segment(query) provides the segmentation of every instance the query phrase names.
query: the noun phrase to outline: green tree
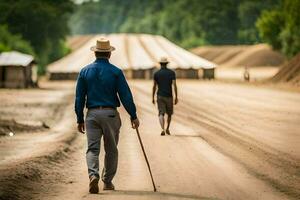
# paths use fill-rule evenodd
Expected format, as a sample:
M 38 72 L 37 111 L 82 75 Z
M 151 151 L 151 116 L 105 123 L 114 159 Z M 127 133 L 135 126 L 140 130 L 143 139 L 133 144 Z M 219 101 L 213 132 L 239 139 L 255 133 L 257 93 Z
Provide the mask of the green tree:
M 279 0 L 267 0 L 263 1 L 259 0 L 246 0 L 240 4 L 238 8 L 238 16 L 240 23 L 238 33 L 238 38 L 240 43 L 247 44 L 251 44 L 259 42 L 261 42 L 257 28 L 255 24 L 260 15 L 261 15 L 262 11 L 270 9 L 276 5 L 278 5 Z
M 0 52 L 7 51 L 15 50 L 20 52 L 29 54 L 34 55 L 34 52 L 32 48 L 28 42 L 22 39 L 23 38 L 19 35 L 14 35 L 9 32 L 7 28 L 7 26 L 1 25 L 0 26 Z
M 237 31 L 239 24 L 237 13 L 237 7 L 241 0 L 166 0 L 162 1 L 158 0 L 102 0 L 98 2 L 86 2 L 76 7 L 76 11 L 70 21 L 73 34 L 103 33 L 120 32 L 133 32 L 157 34 L 163 35 L 175 42 L 186 47 L 191 47 L 201 45 L 206 43 L 213 44 L 232 44 L 237 42 Z
M 285 22 L 284 27 L 280 35 L 280 36 L 282 43 L 282 52 L 291 57 L 292 56 L 296 55 L 300 50 L 300 0 L 285 0 L 284 7 L 283 6 Z
M 300 12 L 299 14 L 300 6 L 300 0 L 282 0 L 281 4 L 277 7 L 269 11 L 265 11 L 257 21 L 256 25 L 259 30 L 260 35 L 263 40 L 271 44 L 273 48 L 281 50 L 287 56 L 291 57 L 297 54 L 300 50 Z
M 256 25 L 259 31 L 260 36 L 262 40 L 272 45 L 274 49 L 279 50 L 283 47 L 282 46 L 280 35 L 283 26 L 285 22 L 280 10 L 278 9 L 273 9 L 275 10 L 267 11 L 263 12 L 259 19 L 257 20 Z
M 263 1 L 259 0 L 163 0 L 101 0 L 97 2 L 89 1 L 77 6 L 75 12 L 70 21 L 73 34 L 125 32 L 141 33 L 160 34 L 166 37 L 172 41 L 187 48 L 205 44 L 251 44 L 261 42 L 263 36 L 265 42 L 266 38 L 262 35 L 269 35 L 277 33 L 277 29 L 280 29 L 279 38 L 285 38 L 286 43 L 280 42 L 280 47 L 285 46 L 288 48 L 290 40 L 295 41 L 294 35 L 289 31 L 281 33 L 281 28 L 277 28 L 277 24 L 282 22 L 281 17 L 277 16 L 278 13 L 273 13 L 277 18 L 274 20 L 262 13 L 269 10 L 272 11 L 279 7 L 282 0 L 267 0 Z M 273 23 L 274 27 L 269 31 L 266 27 L 264 33 L 258 30 L 256 24 L 257 18 L 264 18 L 261 23 Z M 291 21 L 290 29 L 297 27 L 297 20 Z M 294 5 L 300 0 L 293 0 L 293 6 L 298 7 Z M 277 40 L 275 36 L 267 40 Z M 297 32 L 295 29 L 291 32 Z
M 40 72 L 45 72 L 45 65 L 52 61 L 52 58 L 56 58 L 60 56 L 48 56 L 53 55 L 58 51 L 63 52 L 55 48 L 61 47 L 61 42 L 69 32 L 68 26 L 67 25 L 69 16 L 73 8 L 73 2 L 69 0 L 7 0 L 0 2 L 0 23 L 8 25 L 8 28 L 11 33 L 21 35 L 23 39 L 29 41 L 36 53 L 38 58 L 38 63 L 41 65 Z

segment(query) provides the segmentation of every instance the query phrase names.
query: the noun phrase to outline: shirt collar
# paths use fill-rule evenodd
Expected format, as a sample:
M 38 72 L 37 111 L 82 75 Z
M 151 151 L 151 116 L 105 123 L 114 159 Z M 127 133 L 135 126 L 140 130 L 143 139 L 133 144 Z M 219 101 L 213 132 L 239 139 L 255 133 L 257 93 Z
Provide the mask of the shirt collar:
M 96 58 L 95 62 L 98 62 L 107 63 L 110 61 L 106 58 Z

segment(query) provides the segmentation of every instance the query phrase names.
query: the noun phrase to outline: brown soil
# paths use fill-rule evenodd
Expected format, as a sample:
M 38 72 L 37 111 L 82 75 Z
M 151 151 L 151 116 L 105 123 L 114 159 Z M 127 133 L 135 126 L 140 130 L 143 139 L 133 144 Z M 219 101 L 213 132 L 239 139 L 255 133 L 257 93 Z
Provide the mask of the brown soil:
M 10 132 L 15 133 L 38 131 L 45 129 L 48 129 L 49 127 L 47 124 L 43 123 L 42 122 L 33 124 L 17 122 L 13 119 L 14 120 L 0 120 L 0 136 L 8 135 Z
M 122 117 L 122 124 L 119 147 L 119 167 L 117 175 L 114 181 L 117 191 L 113 192 L 103 192 L 100 185 L 100 194 L 92 195 L 88 193 L 88 180 L 85 160 L 86 140 L 85 135 L 75 134 L 75 121 L 72 99 L 63 111 L 63 116 L 50 130 L 40 133 L 18 134 L 14 137 L 0 137 L 0 153 L 5 154 L 0 160 L 0 199 L 41 199 L 45 200 L 76 199 L 92 200 L 101 199 L 111 200 L 128 199 L 145 200 L 172 199 L 270 199 L 274 200 L 293 199 L 300 199 L 300 176 L 299 172 L 300 162 L 299 134 L 300 106 L 300 93 L 247 85 L 215 82 L 179 81 L 179 103 L 175 108 L 175 113 L 171 126 L 171 136 L 161 137 L 157 114 L 156 106 L 151 104 L 151 91 L 152 81 L 131 81 L 130 83 L 138 109 L 138 115 L 141 121 L 140 131 L 152 169 L 158 192 L 154 193 L 145 162 L 134 130 L 130 128 L 129 117 L 123 108 L 119 110 Z M 104 151 L 102 148 L 100 163 L 102 168 Z M 68 89 L 73 92 L 73 87 Z
M 73 91 L 74 83 L 66 82 L 40 82 L 40 88 L 36 89 L 16 90 L 18 89 L 0 89 L 1 96 L 0 119 L 0 129 L 4 135 L 0 139 L 0 199 L 6 200 L 23 199 L 30 199 L 35 191 L 45 192 L 47 191 L 42 182 L 45 175 L 52 174 L 50 182 L 54 182 L 63 176 L 58 173 L 61 165 L 68 152 L 75 147 L 69 147 L 75 138 L 74 129 L 73 113 L 65 112 L 65 110 L 72 110 L 73 105 L 69 102 L 73 100 Z M 7 132 L 13 132 L 14 136 L 8 136 Z
M 214 62 L 218 64 L 222 64 L 222 63 L 226 62 L 240 53 L 246 50 L 249 46 L 243 45 L 236 45 L 234 46 L 228 45 L 226 46 L 205 46 L 193 49 L 191 51 L 196 54 L 204 58 Z
M 300 86 L 300 53 L 294 57 L 291 61 L 281 68 L 281 69 L 271 80 L 275 82 L 288 82 L 298 86 Z
M 221 46 L 215 46 L 201 47 L 190 50 L 196 54 L 202 57 L 218 64 L 225 67 L 242 67 L 246 66 L 250 67 L 261 66 L 279 66 L 284 63 L 285 59 L 283 55 L 271 49 L 269 45 L 263 44 L 259 44 L 255 45 L 251 45 Z
M 22 132 L 29 132 L 36 130 L 40 130 L 49 128 L 55 124 L 53 123 L 60 118 L 61 114 L 60 112 L 62 107 L 66 106 L 70 99 L 71 91 L 67 88 L 72 86 L 72 83 L 65 83 L 63 86 L 58 83 L 40 82 L 40 89 L 1 89 L 0 92 L 1 99 L 0 116 L 0 135 L 6 135 L 10 132 L 13 132 L 15 134 Z

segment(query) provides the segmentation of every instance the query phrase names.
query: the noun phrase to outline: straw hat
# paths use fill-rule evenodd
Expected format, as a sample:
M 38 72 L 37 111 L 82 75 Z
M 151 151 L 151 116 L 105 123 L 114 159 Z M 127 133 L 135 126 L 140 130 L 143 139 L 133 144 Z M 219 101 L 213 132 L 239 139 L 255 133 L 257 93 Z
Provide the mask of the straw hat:
M 166 57 L 161 57 L 159 63 L 169 63 L 168 58 Z
M 110 41 L 109 40 L 104 38 L 100 38 L 100 40 L 97 40 L 96 45 L 97 46 L 93 46 L 89 49 L 92 51 L 99 52 L 110 52 L 116 49 L 114 48 L 116 47 L 114 47 L 110 45 Z

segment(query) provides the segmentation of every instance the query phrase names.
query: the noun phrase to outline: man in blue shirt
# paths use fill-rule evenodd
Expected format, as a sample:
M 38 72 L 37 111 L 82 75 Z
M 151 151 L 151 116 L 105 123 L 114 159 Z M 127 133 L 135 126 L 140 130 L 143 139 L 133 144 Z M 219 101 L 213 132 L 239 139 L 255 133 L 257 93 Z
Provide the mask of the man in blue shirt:
M 133 128 L 138 128 L 139 124 L 139 121 L 136 114 L 136 109 L 131 92 L 123 73 L 122 70 L 111 64 L 109 60 L 111 53 L 115 48 L 111 46 L 109 40 L 103 38 L 98 40 L 96 46 L 91 47 L 91 50 L 95 52 L 96 60 L 82 69 L 79 74 L 77 81 L 75 105 L 75 110 L 77 117 L 78 131 L 82 133 L 86 130 L 87 136 L 88 148 L 86 154 L 86 159 L 88 168 L 88 172 L 90 180 L 89 189 L 89 193 L 98 193 L 99 170 L 99 164 L 100 142 L 103 135 L 105 154 L 104 167 L 102 171 L 101 178 L 104 184 L 103 190 L 114 190 L 114 185 L 112 184 L 112 180 L 116 173 L 118 162 L 118 151 L 117 146 L 119 138 L 119 133 L 121 125 L 121 120 L 117 109 L 120 105 L 120 100 L 130 116 Z M 83 111 L 85 106 L 88 108 L 86 119 L 84 122 L 84 115 Z
M 155 95 L 157 87 L 158 85 L 157 98 L 157 104 L 159 112 L 159 120 L 162 130 L 161 135 L 163 136 L 166 134 L 170 135 L 170 133 L 169 129 L 172 117 L 173 111 L 173 98 L 172 85 L 174 86 L 175 96 L 174 104 L 178 103 L 177 93 L 176 76 L 175 72 L 172 70 L 167 68 L 168 60 L 164 57 L 160 59 L 161 69 L 154 73 L 154 82 L 152 96 L 152 101 L 154 105 L 155 103 Z M 164 115 L 167 114 L 167 126 L 165 130 L 165 122 Z

